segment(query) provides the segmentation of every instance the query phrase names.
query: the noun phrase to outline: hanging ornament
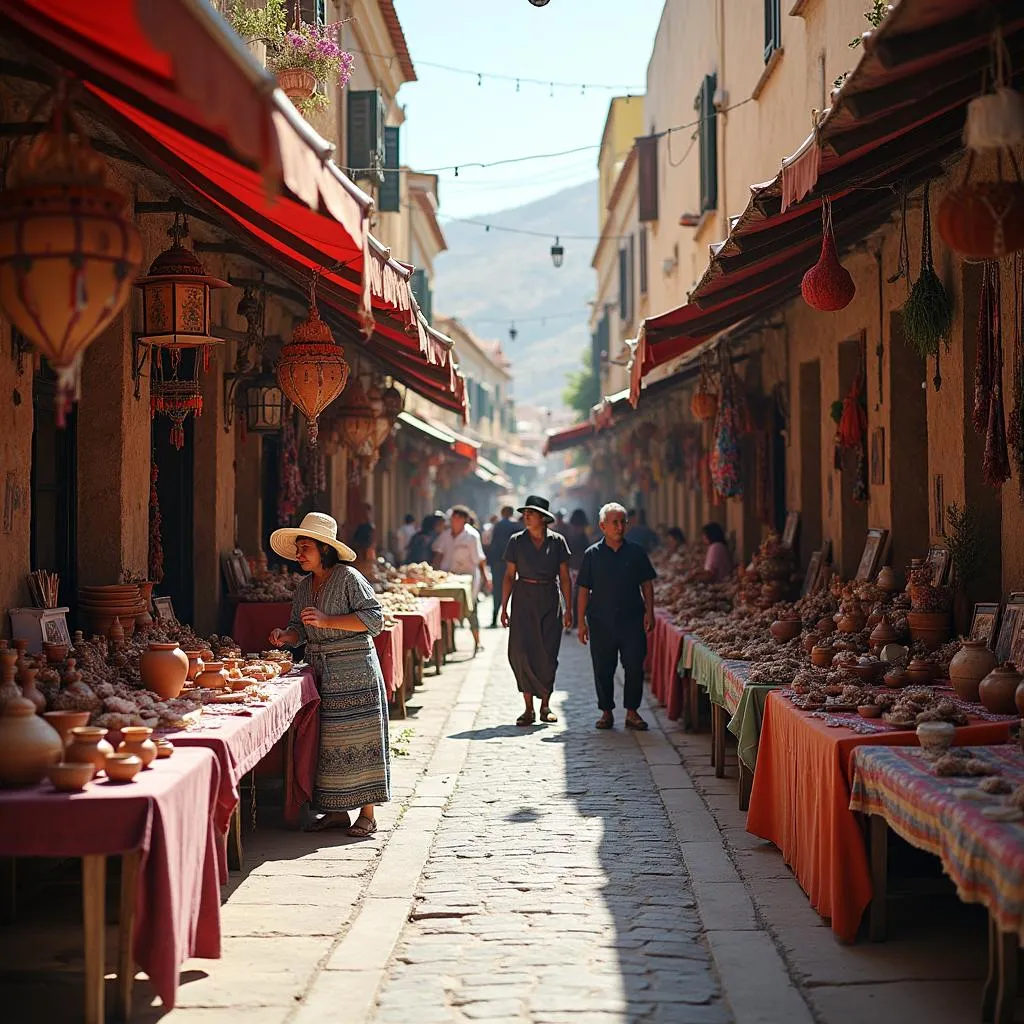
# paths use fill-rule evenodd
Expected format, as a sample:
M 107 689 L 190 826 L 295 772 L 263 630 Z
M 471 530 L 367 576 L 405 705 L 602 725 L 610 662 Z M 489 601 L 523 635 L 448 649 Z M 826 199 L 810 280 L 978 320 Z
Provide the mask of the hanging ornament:
M 975 98 L 968 104 L 963 136 L 966 147 L 976 152 L 1013 147 L 1024 143 L 1024 96 L 1011 87 L 1012 62 L 1000 28 L 993 32 L 991 41 L 992 53 L 991 80 L 993 84 L 992 92 Z
M 709 365 L 710 354 L 702 360 L 700 379 L 698 387 L 691 399 L 691 411 L 695 419 L 699 421 L 711 421 L 715 418 L 718 407 L 718 396 L 715 391 Z
M 164 554 L 162 542 L 162 518 L 157 487 L 158 475 L 158 466 L 154 460 L 151 464 L 151 482 L 149 508 L 148 580 L 156 585 L 164 580 Z
M 804 274 L 801 284 L 801 292 L 808 305 L 820 311 L 835 311 L 845 308 L 853 298 L 856 289 L 852 277 L 839 261 L 833 231 L 831 202 L 827 199 L 822 199 L 822 226 L 823 236 L 822 249 L 818 262 Z
M 298 436 L 295 426 L 294 414 L 290 412 L 285 416 L 282 431 L 279 462 L 278 525 L 287 526 L 292 522 L 306 496 L 299 463 Z
M 992 375 L 992 351 L 994 347 L 994 333 L 997 328 L 998 314 L 998 307 L 993 305 L 993 274 L 991 265 L 985 265 L 983 269 L 979 303 L 979 314 L 976 339 L 976 353 L 974 395 L 972 414 L 972 424 L 977 433 L 985 433 L 989 419 L 989 408 L 993 384 Z
M 1014 468 L 1017 473 L 1019 495 L 1024 499 L 1024 256 L 1018 252 L 1014 257 L 1013 268 L 1013 329 L 1014 339 L 1012 359 L 1012 394 L 1013 402 L 1007 428 L 1007 438 Z
M 306 419 L 310 442 L 316 445 L 318 434 L 318 419 L 323 410 L 342 393 L 348 380 L 349 367 L 344 358 L 344 349 L 335 342 L 330 329 L 320 318 L 316 302 L 316 276 L 310 288 L 310 306 L 308 318 L 295 326 L 289 342 L 283 347 L 276 366 L 278 381 L 285 395 Z
M 921 270 L 917 280 L 912 286 L 907 300 L 902 311 L 906 337 L 924 360 L 930 357 L 938 358 L 941 342 L 948 348 L 953 316 L 952 303 L 947 292 L 935 271 L 932 253 L 929 196 L 929 185 L 924 188 Z
M 61 427 L 72 402 L 78 399 L 82 356 L 90 343 L 107 327 L 124 306 L 143 255 L 139 231 L 125 216 L 126 197 L 105 186 L 106 165 L 72 117 L 63 80 L 58 90 L 49 127 L 15 156 L 5 187 L 0 193 L 0 306 L 12 323 L 48 361 L 58 377 L 57 420 Z
M 989 363 L 991 386 L 982 468 L 986 482 L 997 489 L 1010 477 L 1010 470 L 1002 392 L 1003 349 L 1002 344 L 1000 283 L 1000 268 L 997 263 L 988 267 L 992 277 L 991 288 L 992 327 L 990 336 L 991 342 Z
M 197 358 L 193 362 L 193 374 L 189 377 L 180 376 L 181 359 L 170 357 L 170 370 L 166 365 L 164 356 L 159 352 L 155 354 L 150 389 L 151 416 L 164 415 L 171 421 L 170 440 L 175 449 L 180 451 L 185 445 L 185 421 L 190 414 L 200 417 L 203 412 L 203 398 L 198 373 L 200 362 Z

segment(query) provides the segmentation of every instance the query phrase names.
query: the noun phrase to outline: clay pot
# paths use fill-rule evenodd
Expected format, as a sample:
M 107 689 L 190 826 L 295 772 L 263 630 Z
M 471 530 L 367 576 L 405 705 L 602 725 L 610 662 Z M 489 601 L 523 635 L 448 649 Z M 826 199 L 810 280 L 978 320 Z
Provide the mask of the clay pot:
M 37 669 L 26 667 L 19 672 L 18 681 L 24 697 L 32 702 L 37 713 L 42 713 L 46 706 L 46 698 L 36 687 Z
M 66 747 L 71 742 L 73 729 L 84 726 L 88 723 L 90 711 L 49 711 L 43 713 L 43 717 L 60 735 L 62 742 Z
M 868 705 L 861 705 L 857 707 L 857 711 L 860 716 L 864 718 L 875 718 L 880 717 L 882 710 L 881 706 L 873 704 Z
M 214 656 L 213 651 L 207 647 L 200 650 L 200 657 L 204 663 L 214 661 Z
M 917 726 L 916 733 L 920 745 L 927 757 L 937 758 L 946 752 L 952 744 L 955 733 L 955 726 L 949 722 L 936 721 L 923 723 Z
M 157 746 L 151 738 L 153 729 L 143 726 L 126 726 L 121 728 L 122 740 L 118 748 L 118 753 L 126 753 L 138 756 L 142 762 L 143 768 L 148 768 L 157 757 L 158 753 Z
M 979 698 L 985 708 L 993 713 L 1011 715 L 1017 713 L 1016 693 L 1022 681 L 1022 676 L 1010 662 L 996 667 L 981 680 L 979 687 Z
M 857 664 L 853 666 L 854 673 L 865 683 L 869 685 L 874 682 L 884 667 L 883 663 L 879 662 L 873 662 L 865 664 Z
M 105 769 L 108 779 L 115 783 L 126 783 L 131 782 L 143 767 L 141 758 L 136 755 L 127 753 L 115 753 L 107 756 L 105 763 Z
M 91 762 L 94 767 L 94 776 L 105 769 L 106 757 L 114 753 L 113 747 L 104 739 L 108 731 L 104 728 L 92 726 L 72 728 L 72 738 L 64 753 L 64 761 L 76 763 Z
M 882 682 L 887 688 L 896 689 L 905 687 L 908 682 L 907 671 L 897 668 L 889 670 L 882 678 Z
M 312 97 L 318 82 L 314 74 L 304 68 L 290 68 L 279 71 L 276 76 L 279 86 L 288 98 L 292 100 L 306 100 Z
M 107 636 L 113 646 L 121 646 L 125 641 L 126 633 L 120 619 L 115 617 L 111 624 Z
M 822 634 L 815 630 L 805 634 L 801 641 L 801 645 L 806 654 L 810 654 L 814 647 L 820 644 L 821 640 L 824 638 Z
M 899 578 L 891 566 L 884 566 L 879 572 L 877 576 L 875 585 L 881 590 L 886 593 L 896 593 L 900 588 Z
M 811 652 L 811 663 L 817 667 L 824 668 L 830 667 L 837 651 L 833 646 L 815 646 Z
M 786 643 L 800 635 L 802 625 L 799 619 L 792 619 L 788 620 L 778 620 L 772 623 L 769 630 L 774 639 L 781 643 Z
M 65 665 L 65 670 L 62 676 L 62 686 L 66 687 L 81 680 L 81 673 L 76 670 L 77 660 L 74 658 L 68 658 Z
M 951 629 L 950 616 L 949 612 L 916 612 L 912 611 L 907 613 L 907 620 L 912 639 L 931 647 L 936 647 L 946 642 L 950 637 Z
M 896 640 L 896 634 L 888 617 L 886 614 L 882 614 L 880 619 L 871 632 L 869 639 L 872 648 L 880 651 L 882 648 Z
M 176 642 L 152 642 L 140 659 L 140 673 L 144 686 L 166 700 L 178 697 L 185 684 L 189 668 L 189 658 L 178 646 Z
M 47 774 L 55 789 L 59 792 L 79 792 L 90 782 L 93 776 L 93 765 L 89 763 L 79 763 L 59 762 L 48 767 Z
M 930 683 L 935 676 L 936 671 L 936 667 L 933 663 L 922 660 L 923 659 L 914 658 L 907 667 L 906 674 L 909 681 L 915 685 L 926 685 Z
M 139 585 L 140 594 L 143 604 L 143 610 L 136 616 L 135 625 L 137 629 L 148 630 L 153 626 L 153 619 L 150 613 L 152 591 L 154 587 L 154 582 L 146 582 Z
M 57 731 L 36 714 L 35 704 L 22 697 L 9 699 L 0 718 L 0 785 L 13 787 L 34 785 L 44 777 L 49 766 L 60 761 L 63 754 L 63 745 Z
M 170 757 L 174 752 L 174 748 L 173 744 L 169 739 L 161 738 L 155 741 L 157 750 L 157 755 L 158 759 L 164 759 Z
M 9 699 L 22 697 L 21 691 L 16 681 L 18 655 L 16 651 L 5 649 L 0 651 L 0 712 L 2 712 L 3 704 Z
M 196 678 L 203 670 L 204 664 L 199 651 L 192 650 L 184 652 L 188 660 L 188 669 L 186 678 L 189 683 L 194 682 Z
M 203 670 L 196 678 L 196 684 L 201 687 L 211 689 L 224 689 L 228 687 L 228 674 L 221 662 L 211 660 L 205 662 Z
M 62 643 L 52 643 L 46 642 L 42 644 L 46 660 L 50 664 L 58 664 L 64 661 L 67 656 L 69 649 L 69 645 Z
M 846 613 L 841 618 L 837 624 L 838 631 L 850 634 L 858 633 L 864 628 L 866 619 L 862 614 Z
M 833 619 L 829 617 L 823 617 L 818 622 L 815 628 L 826 635 L 830 635 L 835 630 L 835 623 Z
M 996 666 L 997 660 L 993 652 L 988 649 L 986 641 L 965 639 L 961 650 L 951 659 L 949 666 L 949 677 L 959 697 L 964 700 L 974 702 L 979 701 L 979 684 Z

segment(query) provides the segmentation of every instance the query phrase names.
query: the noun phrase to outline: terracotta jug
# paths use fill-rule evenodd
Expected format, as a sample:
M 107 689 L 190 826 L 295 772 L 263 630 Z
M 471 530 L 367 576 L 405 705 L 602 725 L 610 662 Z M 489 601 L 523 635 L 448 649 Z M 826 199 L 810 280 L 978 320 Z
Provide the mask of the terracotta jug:
M 71 741 L 73 729 L 87 725 L 91 713 L 87 711 L 45 711 L 43 717 L 60 735 L 62 742 L 66 747 Z
M 185 684 L 189 669 L 189 659 L 175 642 L 151 642 L 140 658 L 140 673 L 144 686 L 166 700 L 178 697 Z
M 119 618 L 115 617 L 113 620 L 108 632 L 108 637 L 112 645 L 116 647 L 123 645 L 125 638 L 125 630 Z
M 876 587 L 886 593 L 894 593 L 899 590 L 899 581 L 895 572 L 891 566 L 885 566 L 880 571 L 876 579 Z
M 11 699 L 22 696 L 21 690 L 16 681 L 18 655 L 16 651 L 3 648 L 0 652 L 0 712 L 5 702 Z
M 209 689 L 224 689 L 228 687 L 228 674 L 224 667 L 222 662 L 210 660 L 205 662 L 203 670 L 196 678 L 196 685 Z
M 32 702 L 37 713 L 42 713 L 46 707 L 46 698 L 36 687 L 37 669 L 26 666 L 19 674 L 18 679 L 24 697 Z
M 979 684 L 996 666 L 997 660 L 993 652 L 988 649 L 986 641 L 965 639 L 961 650 L 951 659 L 949 666 L 949 677 L 959 697 L 964 700 L 974 702 L 979 701 Z
M 151 738 L 153 730 L 149 727 L 139 726 L 127 726 L 120 729 L 123 738 L 118 748 L 118 753 L 136 755 L 141 759 L 143 769 L 147 769 L 157 756 L 157 747 Z
M 77 660 L 74 658 L 67 658 L 66 665 L 62 678 L 62 686 L 66 687 L 80 681 L 82 677 L 80 672 L 76 670 Z
M 204 667 L 204 663 L 201 657 L 201 652 L 194 650 L 188 650 L 184 652 L 188 660 L 188 670 L 186 678 L 188 682 L 192 683 L 202 671 Z
M 1023 677 L 1010 662 L 995 668 L 983 678 L 979 686 L 980 701 L 992 713 L 1012 715 L 1017 713 L 1016 692 Z
M 151 628 L 154 623 L 150 612 L 152 592 L 154 585 L 151 581 L 139 585 L 141 599 L 144 607 L 142 611 L 135 617 L 135 625 L 137 629 L 147 630 Z
M 879 650 L 896 639 L 896 634 L 887 615 L 883 613 L 878 623 L 876 624 L 869 637 L 872 648 Z
M 64 753 L 64 760 L 70 763 L 92 763 L 94 767 L 94 777 L 104 769 L 107 755 L 115 753 L 113 747 L 104 738 L 108 732 L 104 728 L 92 726 L 85 726 L 72 729 L 72 739 Z
M 62 759 L 63 745 L 58 732 L 35 713 L 35 705 L 29 700 L 19 697 L 8 701 L 0 718 L 0 785 L 16 787 L 33 785 L 41 781 L 50 765 L 57 763 Z

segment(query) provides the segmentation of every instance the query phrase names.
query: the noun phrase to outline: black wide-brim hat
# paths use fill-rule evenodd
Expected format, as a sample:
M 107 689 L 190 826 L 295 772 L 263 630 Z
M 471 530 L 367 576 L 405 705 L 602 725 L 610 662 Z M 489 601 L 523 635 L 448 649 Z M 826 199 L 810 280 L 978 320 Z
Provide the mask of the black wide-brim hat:
M 520 514 L 528 510 L 536 511 L 541 514 L 549 521 L 554 521 L 555 517 L 550 510 L 550 502 L 545 498 L 535 495 L 528 495 L 524 506 L 517 509 Z

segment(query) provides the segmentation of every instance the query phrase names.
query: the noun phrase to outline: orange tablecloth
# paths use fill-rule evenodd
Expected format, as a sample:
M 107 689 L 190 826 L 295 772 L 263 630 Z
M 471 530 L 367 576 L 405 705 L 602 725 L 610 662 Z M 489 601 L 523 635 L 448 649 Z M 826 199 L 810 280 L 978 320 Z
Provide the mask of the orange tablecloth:
M 650 673 L 650 687 L 653 695 L 667 710 L 668 717 L 673 720 L 679 719 L 682 707 L 682 688 L 678 668 L 683 655 L 684 633 L 673 624 L 665 613 L 656 610 L 654 629 L 649 638 L 648 669 Z
M 855 940 L 863 912 L 873 898 L 864 836 L 857 818 L 849 808 L 852 750 L 866 744 L 898 746 L 917 745 L 917 737 L 912 730 L 862 735 L 845 728 L 833 728 L 794 707 L 780 692 L 769 692 L 762 726 L 746 830 L 777 845 L 818 913 L 831 921 L 832 929 L 843 942 Z M 1009 722 L 983 722 L 956 729 L 956 745 L 981 745 L 1006 742 L 1009 737 Z

